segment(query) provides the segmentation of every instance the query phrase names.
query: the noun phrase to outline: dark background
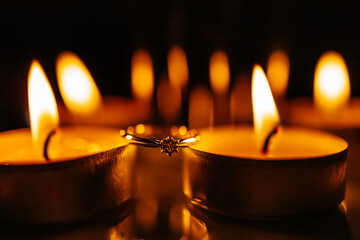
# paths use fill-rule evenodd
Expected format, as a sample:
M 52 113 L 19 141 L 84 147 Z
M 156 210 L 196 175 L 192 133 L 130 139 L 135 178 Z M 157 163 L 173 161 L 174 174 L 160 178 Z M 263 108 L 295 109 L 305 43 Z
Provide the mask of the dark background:
M 223 49 L 229 56 L 232 83 L 237 74 L 244 71 L 250 74 L 254 62 L 259 62 L 264 68 L 270 52 L 278 48 L 284 49 L 290 55 L 290 80 L 287 98 L 311 95 L 314 70 L 316 62 L 320 55 L 327 50 L 337 50 L 345 57 L 349 70 L 353 96 L 359 95 L 360 61 L 360 4 L 355 1 L 259 1 L 255 0 L 237 1 L 178 1 L 174 0 L 162 1 L 135 0 L 131 1 L 101 1 L 95 2 L 70 0 L 60 1 L 25 1 L 7 0 L 0 3 L 0 131 L 27 126 L 27 76 L 30 63 L 33 58 L 37 58 L 43 66 L 58 99 L 60 99 L 55 76 L 55 60 L 60 51 L 71 50 L 78 54 L 89 68 L 103 95 L 117 95 L 130 96 L 130 64 L 132 52 L 141 47 L 148 50 L 153 58 L 156 82 L 161 74 L 166 73 L 166 53 L 173 44 L 181 44 L 187 55 L 190 74 L 190 88 L 197 84 L 208 85 L 208 64 L 211 53 L 218 49 Z

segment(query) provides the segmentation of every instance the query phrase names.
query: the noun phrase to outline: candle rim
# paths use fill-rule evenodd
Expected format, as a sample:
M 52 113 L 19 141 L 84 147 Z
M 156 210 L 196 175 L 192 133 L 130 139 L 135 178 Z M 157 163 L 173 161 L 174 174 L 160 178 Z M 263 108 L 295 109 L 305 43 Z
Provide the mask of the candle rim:
M 117 157 L 116 155 L 120 154 L 130 145 L 128 141 L 124 140 L 124 142 L 119 144 L 119 146 L 110 148 L 106 150 L 101 150 L 101 151 L 84 155 L 80 155 L 72 157 L 56 158 L 52 161 L 53 160 L 47 161 L 39 162 L 35 159 L 23 159 L 18 162 L 0 162 L 0 171 L 3 169 L 11 169 L 13 168 L 17 170 L 21 168 L 28 169 L 39 169 L 48 168 L 49 170 L 53 168 L 57 169 L 62 166 L 65 168 L 72 167 L 76 167 L 77 164 L 83 164 L 87 162 L 95 161 L 99 158 Z M 115 128 L 103 126 L 89 125 L 63 125 L 58 129 L 74 128 L 78 127 L 82 128 L 85 127 L 112 130 L 118 130 Z M 19 132 L 24 133 L 28 132 L 30 135 L 30 128 L 22 128 L 18 129 L 14 129 L 2 132 L 0 132 L 0 136 Z
M 196 144 L 190 145 L 189 148 L 198 154 L 211 155 L 216 156 L 222 158 L 232 158 L 236 160 L 262 161 L 267 162 L 271 161 L 272 162 L 280 161 L 281 162 L 292 161 L 313 160 L 317 159 L 326 158 L 330 156 L 346 153 L 349 147 L 349 145 L 347 141 L 341 137 L 331 133 L 321 130 L 298 126 L 282 126 L 282 130 L 291 130 L 308 131 L 313 133 L 327 135 L 338 141 L 345 146 L 339 146 L 339 150 L 333 151 L 326 154 L 313 154 L 306 156 L 296 156 L 292 155 L 288 156 L 283 156 L 261 155 L 257 156 L 249 155 L 250 156 L 234 154 L 221 154 L 203 150 L 196 148 Z M 226 130 L 231 130 L 235 131 L 240 129 L 244 129 L 248 130 L 253 128 L 253 126 L 241 124 L 241 125 L 230 126 L 228 125 L 219 126 L 214 128 L 204 128 L 199 130 L 200 137 L 202 136 L 202 132 L 208 132 Z
M 274 165 L 288 163 L 289 165 L 294 164 L 299 165 L 299 162 L 317 161 L 328 161 L 330 164 L 329 157 L 333 161 L 337 161 L 338 157 L 340 157 L 344 154 L 347 154 L 348 147 L 341 151 L 327 155 L 322 155 L 311 157 L 303 157 L 295 158 L 297 157 L 292 158 L 288 157 L 268 157 L 264 156 L 263 158 L 257 158 L 249 156 L 250 157 L 239 156 L 223 155 L 204 151 L 191 148 L 191 146 L 186 147 L 195 153 L 196 156 L 205 156 L 206 159 L 210 161 L 217 161 L 221 162 L 221 161 L 225 160 L 230 162 L 235 161 L 240 164 L 244 164 L 253 163 L 257 165 L 257 163 L 261 163 L 265 164 Z M 343 159 L 346 160 L 346 157 Z

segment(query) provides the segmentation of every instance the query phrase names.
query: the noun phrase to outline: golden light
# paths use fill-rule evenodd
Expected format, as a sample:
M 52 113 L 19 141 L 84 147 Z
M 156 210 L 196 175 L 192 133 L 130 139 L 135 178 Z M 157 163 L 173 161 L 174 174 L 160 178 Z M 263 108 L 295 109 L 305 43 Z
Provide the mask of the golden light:
M 214 101 L 210 91 L 204 87 L 198 86 L 193 89 L 190 94 L 189 99 L 189 114 L 188 118 L 189 128 L 194 129 L 206 127 L 213 126 L 213 103 Z
M 56 70 L 59 89 L 62 97 L 67 108 L 72 114 L 77 115 L 87 115 L 96 113 L 100 109 L 101 105 L 101 95 L 89 71 L 85 65 L 79 57 L 75 54 L 71 52 L 62 52 L 58 57 L 56 61 Z
M 132 93 L 137 99 L 144 100 L 148 100 L 152 98 L 154 89 L 154 84 L 153 65 L 151 57 L 149 53 L 145 50 L 142 49 L 135 52 L 132 58 L 131 69 L 131 75 Z
M 213 91 L 217 94 L 224 94 L 228 91 L 230 80 L 230 76 L 229 63 L 227 55 L 222 51 L 221 52 L 220 50 L 213 53 L 210 59 L 209 72 L 210 80 L 210 84 Z
M 135 126 L 135 130 L 137 134 L 144 134 L 146 129 L 146 128 L 144 124 L 139 124 Z
M 180 113 L 181 105 L 181 90 L 177 88 L 170 84 L 170 82 L 165 78 L 164 78 L 160 80 L 157 91 L 157 100 L 159 113 L 162 119 L 166 122 L 171 124 L 175 122 L 178 118 Z
M 30 67 L 28 78 L 28 100 L 30 117 L 31 131 L 32 137 L 34 144 L 38 151 L 42 152 L 45 140 L 50 132 L 58 126 L 59 120 L 57 107 L 54 95 L 49 82 L 45 74 L 43 69 L 40 64 L 37 60 L 33 60 Z
M 175 46 L 170 49 L 167 59 L 168 69 L 168 74 L 170 83 L 176 87 L 180 88 L 184 88 L 187 84 L 189 75 L 186 55 L 184 51 L 181 47 L 177 46 Z
M 171 206 L 169 213 L 169 226 L 170 226 L 172 231 L 181 233 L 182 231 L 182 211 L 184 207 L 182 203 L 172 203 Z
M 267 67 L 267 75 L 271 89 L 272 92 L 276 98 L 280 98 L 285 96 L 288 83 L 290 64 L 288 55 L 283 51 L 279 50 L 275 50 L 270 56 L 268 60 Z
M 323 54 L 319 59 L 315 69 L 314 90 L 314 98 L 315 106 L 323 111 L 327 113 L 334 113 L 343 107 L 349 102 L 350 98 L 350 84 L 348 72 L 346 64 L 344 59 L 338 52 L 332 51 L 328 51 Z
M 191 214 L 189 210 L 187 208 L 183 207 L 182 210 L 182 224 L 183 232 L 185 235 L 186 236 L 190 236 L 191 226 Z
M 252 114 L 251 91 L 251 76 L 246 73 L 240 73 L 236 78 L 230 94 L 230 123 L 241 123 L 250 122 L 252 119 Z
M 267 138 L 272 131 L 278 126 L 280 121 L 278 112 L 271 92 L 269 84 L 267 80 L 264 72 L 260 65 L 255 64 L 253 69 L 252 80 L 252 96 L 253 116 L 255 135 L 257 143 L 262 148 Z
M 185 126 L 180 126 L 179 129 L 179 134 L 183 136 L 185 136 L 186 135 L 188 131 L 187 132 L 187 127 Z
M 143 229 L 148 231 L 153 228 L 157 221 L 157 217 L 159 209 L 158 204 L 158 199 L 152 196 L 147 196 L 147 198 L 142 200 L 138 200 L 136 203 L 135 210 L 135 214 L 136 224 L 140 226 Z

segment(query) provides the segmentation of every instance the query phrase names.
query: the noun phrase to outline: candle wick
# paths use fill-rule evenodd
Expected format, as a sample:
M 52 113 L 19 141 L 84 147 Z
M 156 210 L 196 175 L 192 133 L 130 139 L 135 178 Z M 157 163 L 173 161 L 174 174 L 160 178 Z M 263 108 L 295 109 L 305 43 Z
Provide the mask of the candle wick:
M 269 133 L 265 140 L 262 150 L 263 155 L 264 154 L 267 154 L 270 141 L 273 136 L 278 132 L 279 128 L 279 126 L 275 126 L 273 130 Z
M 50 141 L 50 140 L 52 137 L 52 136 L 56 134 L 56 129 L 55 129 L 51 131 L 50 131 L 46 138 L 44 145 L 43 151 L 43 155 L 46 161 L 50 161 L 48 154 L 48 148 Z

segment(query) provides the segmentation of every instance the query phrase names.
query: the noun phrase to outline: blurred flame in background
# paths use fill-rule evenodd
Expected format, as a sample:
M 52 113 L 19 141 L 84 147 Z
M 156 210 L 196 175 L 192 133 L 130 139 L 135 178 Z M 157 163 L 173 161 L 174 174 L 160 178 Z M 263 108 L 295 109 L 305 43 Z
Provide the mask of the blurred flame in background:
M 287 87 L 288 85 L 290 65 L 288 56 L 284 51 L 280 50 L 275 50 L 270 56 L 268 60 L 267 67 L 267 75 L 271 90 L 275 98 L 282 98 L 285 96 Z
M 228 58 L 225 52 L 219 50 L 215 52 L 214 52 L 211 57 L 210 59 L 209 70 L 210 84 L 213 91 L 218 95 L 222 95 L 227 94 L 228 88 L 229 88 L 230 78 L 230 74 L 229 63 Z
M 168 54 L 167 60 L 168 70 L 168 75 L 170 83 L 174 86 L 181 89 L 186 87 L 188 82 L 189 74 L 187 60 L 186 55 L 183 49 L 179 46 L 173 46 L 170 50 Z
M 332 51 L 328 51 L 321 55 L 316 66 L 315 72 L 314 87 L 314 98 L 315 106 L 325 113 L 329 114 L 333 114 L 347 105 L 350 100 L 350 83 L 349 76 L 346 64 L 344 59 L 338 52 Z
M 149 53 L 146 50 L 140 49 L 133 54 L 131 65 L 131 79 L 132 93 L 135 98 L 141 101 L 150 101 L 153 95 L 154 89 L 154 80 L 153 65 L 151 57 Z
M 58 111 L 55 98 L 50 84 L 47 78 L 43 69 L 40 64 L 37 60 L 33 60 L 31 64 L 28 76 L 28 99 L 30 119 L 31 131 L 33 142 L 37 152 L 42 153 L 44 144 L 48 134 L 52 131 L 58 126 L 59 122 Z
M 86 66 L 82 61 L 76 54 L 67 51 L 60 54 L 59 55 L 56 61 L 56 70 L 59 89 L 62 97 L 67 108 L 72 114 L 77 115 L 92 115 L 98 112 L 101 107 L 102 100 L 101 95 L 97 87 L 95 82 Z

